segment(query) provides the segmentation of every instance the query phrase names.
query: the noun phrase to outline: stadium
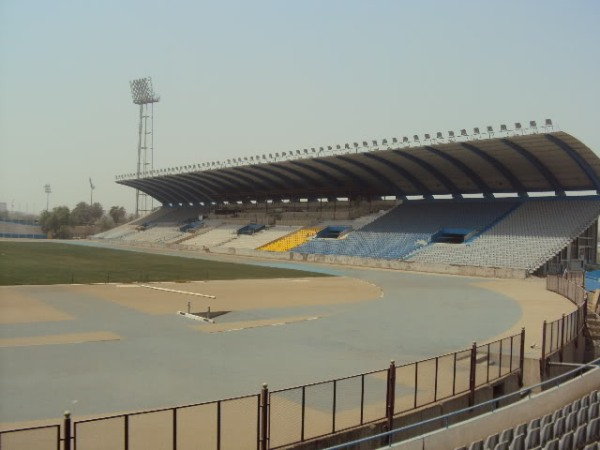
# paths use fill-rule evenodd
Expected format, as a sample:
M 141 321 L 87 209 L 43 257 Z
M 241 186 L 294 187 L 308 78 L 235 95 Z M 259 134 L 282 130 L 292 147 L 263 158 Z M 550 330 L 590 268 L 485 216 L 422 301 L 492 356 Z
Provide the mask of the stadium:
M 117 183 L 135 189 L 144 215 L 81 244 L 97 247 L 182 255 L 187 257 L 320 272 L 335 277 L 274 284 L 148 284 L 107 294 L 102 287 L 68 286 L 53 295 L 101 297 L 123 313 L 168 314 L 169 324 L 131 318 L 136 334 L 152 323 L 168 339 L 151 341 L 158 364 L 142 374 L 123 373 L 122 380 L 130 380 L 116 396 L 125 396 L 129 387 L 139 403 L 110 403 L 81 417 L 67 415 L 60 423 L 6 429 L 0 435 L 2 448 L 63 448 L 183 448 L 248 449 L 290 448 L 523 449 L 596 448 L 600 439 L 598 345 L 598 299 L 593 271 L 597 266 L 600 160 L 584 143 L 546 122 L 492 129 L 357 142 L 208 162 L 117 176 Z M 203 332 L 214 325 L 224 341 L 200 345 L 168 327 L 177 320 L 192 320 Z M 155 329 L 143 333 L 144 343 L 108 334 L 89 340 L 97 344 L 123 340 L 117 352 L 134 367 L 137 349 L 126 350 L 127 341 L 146 346 Z M 155 394 L 134 384 L 133 376 L 150 378 L 154 386 L 181 383 L 181 391 L 168 391 L 155 403 L 143 403 Z M 150 311 L 122 291 L 142 291 L 157 310 Z M 99 305 L 92 322 L 117 312 Z M 187 366 L 174 355 L 179 351 L 198 362 Z M 203 366 L 201 387 L 193 385 L 190 379 Z M 190 296 L 202 313 L 183 307 Z M 18 227 L 12 225 L 10 238 L 18 237 Z M 28 290 L 23 296 L 48 295 Z M 16 358 L 36 359 L 32 352 Z M 89 402 L 103 402 L 90 394 Z M 156 379 L 151 371 L 164 372 Z

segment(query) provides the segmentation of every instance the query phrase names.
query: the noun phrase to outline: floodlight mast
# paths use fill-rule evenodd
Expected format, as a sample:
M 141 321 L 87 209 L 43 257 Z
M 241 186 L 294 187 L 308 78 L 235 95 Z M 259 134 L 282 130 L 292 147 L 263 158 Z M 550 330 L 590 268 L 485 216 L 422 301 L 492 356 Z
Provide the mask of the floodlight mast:
M 52 191 L 51 188 L 50 184 L 46 184 L 45 186 L 44 184 L 44 190 L 46 194 L 47 198 L 46 210 L 48 213 L 49 207 L 49 196 Z
M 137 168 L 136 175 L 138 179 L 149 171 L 153 171 L 153 104 L 160 101 L 160 97 L 155 94 L 153 90 L 151 77 L 147 77 L 130 81 L 133 103 L 139 105 L 138 151 Z M 149 197 L 145 194 L 136 189 L 136 217 L 139 217 L 140 211 L 147 212 L 149 211 L 147 203 Z M 148 124 L 148 118 L 150 118 L 150 124 Z M 150 161 L 148 161 L 148 153 L 150 157 Z M 147 137 L 150 136 L 149 143 Z

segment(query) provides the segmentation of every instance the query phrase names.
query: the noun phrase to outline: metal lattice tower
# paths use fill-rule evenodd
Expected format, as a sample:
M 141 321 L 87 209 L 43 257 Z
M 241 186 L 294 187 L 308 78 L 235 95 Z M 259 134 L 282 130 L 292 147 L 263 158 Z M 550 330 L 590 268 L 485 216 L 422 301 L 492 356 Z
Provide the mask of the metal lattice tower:
M 134 104 L 139 105 L 139 129 L 138 150 L 137 169 L 136 173 L 138 179 L 153 170 L 153 104 L 159 101 L 160 97 L 155 94 L 153 90 L 151 77 L 132 80 L 130 84 Z M 147 212 L 152 209 L 153 205 L 148 206 L 148 195 L 136 189 L 136 209 L 135 214 L 138 218 L 141 212 Z

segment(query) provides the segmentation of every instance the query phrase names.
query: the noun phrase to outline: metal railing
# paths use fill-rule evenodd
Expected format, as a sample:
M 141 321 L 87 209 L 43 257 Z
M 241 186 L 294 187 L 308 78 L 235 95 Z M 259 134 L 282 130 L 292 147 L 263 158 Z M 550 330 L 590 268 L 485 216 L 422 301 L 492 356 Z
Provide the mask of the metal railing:
M 546 279 L 546 286 L 548 290 L 555 292 L 569 299 L 577 306 L 576 310 L 569 314 L 563 314 L 561 318 L 549 322 L 545 320 L 543 324 L 542 333 L 542 340 L 540 368 L 542 378 L 545 375 L 547 363 L 550 358 L 558 353 L 559 360 L 563 362 L 563 353 L 565 348 L 573 342 L 577 343 L 578 338 L 583 335 L 587 313 L 587 294 L 583 286 L 578 284 L 572 280 L 558 275 L 548 275 Z
M 7 450 L 25 450 L 29 449 L 50 450 L 61 450 L 61 426 L 58 424 L 52 425 L 25 428 L 13 430 L 9 430 L 0 432 L 0 449 Z
M 140 448 L 149 450 L 158 449 L 198 448 L 223 450 L 228 449 L 251 449 L 255 450 L 259 448 L 259 419 L 260 395 L 252 395 L 198 404 L 78 421 L 73 421 L 72 450 L 120 449 L 125 450 Z
M 388 369 L 291 388 L 274 391 L 269 394 L 269 449 L 275 449 L 334 434 L 341 431 L 378 421 L 387 420 L 390 428 L 395 416 L 462 394 L 469 393 L 469 402 L 473 405 L 477 388 L 513 373 L 518 373 L 521 385 L 523 373 L 525 330 L 519 334 L 481 345 L 474 344 L 468 349 L 404 365 L 397 366 L 393 360 Z
M 557 275 L 548 275 L 546 278 L 546 289 L 559 294 L 571 300 L 575 305 L 579 306 L 585 302 L 586 298 L 586 292 L 582 284 L 584 280 L 582 276 L 575 276 L 575 274 L 571 274 L 565 277 Z
M 521 333 L 479 346 L 475 343 L 467 349 L 408 364 L 397 366 L 393 360 L 388 368 L 337 379 L 269 392 L 265 384 L 259 394 L 197 404 L 75 421 L 68 414 L 61 425 L 57 425 L 0 432 L 1 449 L 17 450 L 30 448 L 66 450 L 92 450 L 169 449 L 196 448 L 220 450 L 238 449 L 259 450 L 275 449 L 330 435 L 366 424 L 386 420 L 390 430 L 395 416 L 468 392 L 470 405 L 474 404 L 476 388 L 516 372 L 522 384 L 525 334 L 524 328 Z M 28 445 L 34 439 L 36 446 Z
M 431 433 L 433 426 L 439 430 L 448 428 L 451 424 L 458 423 L 465 417 L 471 419 L 475 416 L 487 413 L 493 413 L 502 405 L 525 399 L 531 399 L 533 393 L 550 388 L 555 388 L 577 376 L 582 377 L 585 372 L 600 366 L 600 358 L 595 360 L 562 374 L 532 386 L 489 400 L 458 410 L 429 419 L 374 435 L 358 439 L 341 444 L 328 447 L 326 450 L 341 450 L 355 447 L 365 443 L 376 441 L 388 443 L 380 446 L 391 446 L 396 442 L 393 437 L 411 430 L 417 436 L 423 434 L 418 430 L 426 430 Z

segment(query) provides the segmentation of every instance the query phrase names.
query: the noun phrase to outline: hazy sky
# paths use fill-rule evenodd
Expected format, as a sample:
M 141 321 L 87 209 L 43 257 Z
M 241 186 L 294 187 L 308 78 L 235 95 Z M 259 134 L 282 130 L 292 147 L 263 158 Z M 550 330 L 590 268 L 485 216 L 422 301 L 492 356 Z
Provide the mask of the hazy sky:
M 94 201 L 134 209 L 135 190 L 115 184 L 115 175 L 136 171 L 138 111 L 131 98 L 129 80 L 150 76 L 162 101 L 155 106 L 155 168 L 159 168 L 301 148 L 473 127 L 551 118 L 561 129 L 579 138 L 596 152 L 600 152 L 600 19 L 600 0 L 542 1 L 458 1 L 248 0 L 244 1 L 0 0 L 0 201 L 17 210 L 37 213 L 46 207 L 45 183 L 51 184 L 50 207 L 90 201 L 89 176 L 95 183 Z

